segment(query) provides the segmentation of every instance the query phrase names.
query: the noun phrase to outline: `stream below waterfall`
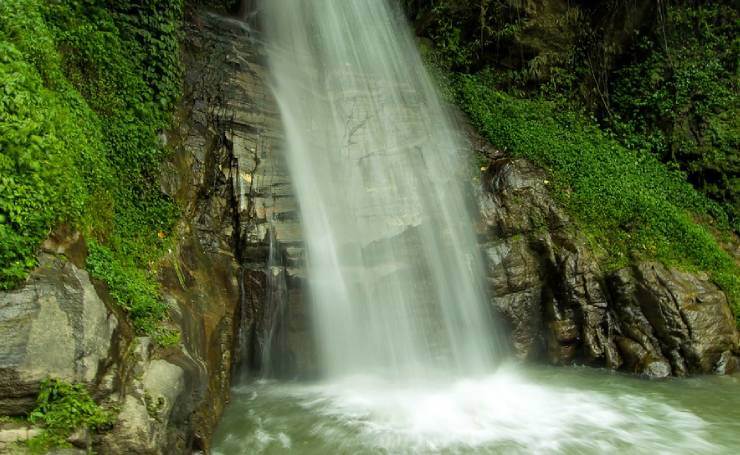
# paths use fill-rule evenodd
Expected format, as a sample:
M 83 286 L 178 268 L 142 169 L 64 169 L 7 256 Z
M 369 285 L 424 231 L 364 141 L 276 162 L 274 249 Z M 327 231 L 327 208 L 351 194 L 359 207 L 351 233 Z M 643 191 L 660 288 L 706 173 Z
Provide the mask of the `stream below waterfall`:
M 448 384 L 390 384 L 368 377 L 357 377 L 326 383 L 254 381 L 234 388 L 232 401 L 216 434 L 214 453 L 218 455 L 291 453 L 306 454 L 416 454 L 420 453 L 591 454 L 625 453 L 634 454 L 740 454 L 740 375 L 652 381 L 585 367 L 566 368 L 504 365 L 494 375 L 459 380 Z

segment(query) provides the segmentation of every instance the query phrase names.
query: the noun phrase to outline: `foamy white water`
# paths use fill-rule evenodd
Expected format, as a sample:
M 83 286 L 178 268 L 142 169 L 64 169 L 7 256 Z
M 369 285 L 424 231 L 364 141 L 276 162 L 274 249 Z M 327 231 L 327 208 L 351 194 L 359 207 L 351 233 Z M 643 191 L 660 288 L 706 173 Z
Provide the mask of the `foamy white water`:
M 311 384 L 263 382 L 235 388 L 234 400 L 216 437 L 216 452 L 223 455 L 255 453 L 299 453 L 303 454 L 346 453 L 358 454 L 373 453 L 414 454 L 440 453 L 549 454 L 732 454 L 740 452 L 740 441 L 737 437 L 740 400 L 740 377 L 717 377 L 662 381 L 649 381 L 587 368 L 567 369 L 549 367 L 525 368 L 504 365 L 495 374 L 452 381 L 401 383 L 373 377 L 354 377 L 335 382 Z
M 706 439 L 705 423 L 695 415 L 634 395 L 616 397 L 570 388 L 550 388 L 526 382 L 516 374 L 501 373 L 488 377 L 463 379 L 451 383 L 402 385 L 371 379 L 360 379 L 289 391 L 308 412 L 328 418 L 328 422 L 341 421 L 355 429 L 363 447 L 387 450 L 391 452 L 415 452 L 494 447 L 520 448 L 528 453 L 556 453 L 570 448 L 587 447 L 603 453 L 616 449 L 622 444 L 651 451 L 668 450 L 678 447 L 693 451 L 708 451 L 718 448 Z M 330 425 L 317 426 L 316 430 L 330 437 L 334 428 Z M 668 431 L 657 426 L 669 423 Z

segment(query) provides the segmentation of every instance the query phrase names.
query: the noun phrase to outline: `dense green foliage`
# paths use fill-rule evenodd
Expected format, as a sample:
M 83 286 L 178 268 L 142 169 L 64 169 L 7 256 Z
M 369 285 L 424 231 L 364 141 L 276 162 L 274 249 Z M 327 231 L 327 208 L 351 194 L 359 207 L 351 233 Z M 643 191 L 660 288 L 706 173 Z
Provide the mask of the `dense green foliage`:
M 204 6 L 211 9 L 222 12 L 229 13 L 233 14 L 238 12 L 244 0 L 190 0 L 188 3 L 194 6 Z
M 643 148 L 652 152 L 662 160 L 686 172 L 690 181 L 705 194 L 722 203 L 736 229 L 740 233 L 740 105 L 738 97 L 738 56 L 740 52 L 738 29 L 740 18 L 737 9 L 720 3 L 705 7 L 696 8 L 683 5 L 668 8 L 665 24 L 661 24 L 662 34 L 642 36 L 629 52 L 631 58 L 615 72 L 611 88 L 610 113 L 604 122 L 617 131 L 624 142 L 634 148 Z
M 737 89 L 738 11 L 726 2 L 662 2 L 636 5 L 620 1 L 590 5 L 552 0 L 540 8 L 512 0 L 480 0 L 442 1 L 408 0 L 405 5 L 417 22 L 417 31 L 431 40 L 426 57 L 444 80 L 444 91 L 468 113 L 477 127 L 498 147 L 535 162 L 551 172 L 553 192 L 599 248 L 606 268 L 616 268 L 638 259 L 655 259 L 687 269 L 707 271 L 729 296 L 740 323 L 740 271 L 735 261 L 717 242 L 732 238 L 731 226 L 738 230 L 738 117 Z
M 0 85 L 3 95 L 0 101 L 0 251 L 0 287 L 6 288 L 14 285 L 35 263 L 35 254 L 38 244 L 58 221 L 67 219 L 80 220 L 92 194 L 97 194 L 101 206 L 110 206 L 105 179 L 110 173 L 102 164 L 106 164 L 103 154 L 99 121 L 87 107 L 85 101 L 65 78 L 61 69 L 62 61 L 54 46 L 52 35 L 38 8 L 28 2 L 11 1 L 0 4 Z M 92 125 L 87 132 L 82 125 Z
M 736 231 L 740 232 L 740 177 L 738 80 L 739 18 L 737 2 L 698 0 L 670 0 L 663 2 L 572 2 L 553 0 L 532 3 L 515 0 L 405 0 L 406 8 L 417 21 L 417 31 L 433 40 L 431 61 L 447 70 L 468 73 L 487 72 L 487 79 L 504 91 L 526 97 L 543 97 L 562 104 L 562 108 L 579 111 L 596 118 L 604 129 L 612 131 L 627 148 L 651 151 L 669 167 L 684 170 L 689 180 L 698 190 L 720 203 Z
M 92 431 L 108 428 L 114 423 L 115 417 L 113 413 L 105 410 L 95 403 L 84 386 L 80 384 L 72 384 L 56 379 L 47 379 L 42 382 L 35 409 L 29 415 L 29 422 L 36 424 L 42 424 L 45 432 L 28 441 L 29 448 L 35 453 L 46 453 L 47 449 L 53 447 L 68 446 L 66 440 L 72 432 L 80 428 L 85 428 Z
M 155 322 L 166 317 L 154 280 L 156 263 L 165 244 L 160 237 L 171 229 L 178 213 L 174 204 L 160 193 L 158 184 L 159 164 L 167 154 L 157 134 L 168 126 L 173 106 L 179 96 L 181 75 L 177 33 L 182 10 L 181 0 L 82 0 L 70 1 L 6 0 L 0 4 L 0 108 L 0 289 L 14 287 L 34 265 L 39 243 L 60 223 L 71 224 L 93 239 L 88 260 L 92 275 L 109 283 L 112 293 L 142 332 L 172 340 L 171 334 L 157 330 Z
M 158 343 L 165 346 L 175 344 L 179 341 L 178 334 L 161 323 L 167 316 L 167 307 L 160 297 L 157 283 L 152 278 L 149 271 L 137 266 L 136 261 L 122 254 L 116 254 L 109 248 L 92 240 L 89 245 L 90 250 L 86 265 L 88 270 L 92 275 L 101 279 L 108 284 L 110 294 L 127 312 L 130 317 L 135 328 L 141 333 L 152 335 Z

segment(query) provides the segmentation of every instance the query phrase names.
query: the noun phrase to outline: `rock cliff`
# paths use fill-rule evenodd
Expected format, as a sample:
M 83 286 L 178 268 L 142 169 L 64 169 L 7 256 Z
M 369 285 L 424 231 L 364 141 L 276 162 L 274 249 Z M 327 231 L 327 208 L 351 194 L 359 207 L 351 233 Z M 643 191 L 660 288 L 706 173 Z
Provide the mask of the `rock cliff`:
M 492 304 L 507 324 L 514 354 L 522 360 L 543 360 L 562 365 L 581 363 L 621 370 L 651 377 L 684 376 L 689 374 L 728 373 L 735 369 L 738 361 L 738 333 L 726 296 L 702 273 L 688 273 L 649 262 L 638 262 L 623 270 L 603 271 L 597 257 L 585 236 L 549 196 L 547 175 L 526 161 L 499 157 L 491 162 L 483 176 L 480 196 L 481 222 L 479 227 L 482 240 Z

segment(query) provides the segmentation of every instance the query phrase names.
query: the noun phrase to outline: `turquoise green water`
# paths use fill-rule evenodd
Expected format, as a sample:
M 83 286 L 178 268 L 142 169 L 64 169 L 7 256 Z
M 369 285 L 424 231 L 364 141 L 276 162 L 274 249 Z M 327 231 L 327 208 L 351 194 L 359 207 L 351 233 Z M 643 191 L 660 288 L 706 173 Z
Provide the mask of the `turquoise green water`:
M 569 454 L 639 453 L 652 454 L 740 454 L 740 376 L 679 379 L 651 381 L 589 368 L 518 367 L 506 366 L 493 375 L 443 383 L 392 384 L 373 378 L 356 377 L 330 383 L 288 383 L 259 381 L 237 387 L 215 438 L 215 453 L 224 455 L 297 453 L 302 454 L 444 453 L 455 454 L 481 453 L 502 454 L 556 453 Z

